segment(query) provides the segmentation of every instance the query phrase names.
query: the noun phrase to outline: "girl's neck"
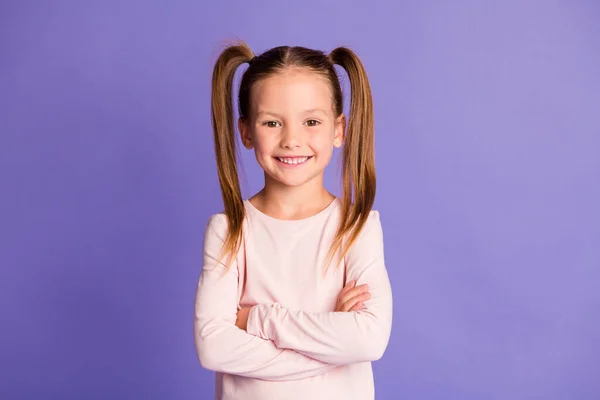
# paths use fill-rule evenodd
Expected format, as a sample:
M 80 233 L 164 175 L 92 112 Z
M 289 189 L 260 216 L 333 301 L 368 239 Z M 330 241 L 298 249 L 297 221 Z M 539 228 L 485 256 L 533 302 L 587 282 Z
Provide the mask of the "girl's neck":
M 318 213 L 331 204 L 335 197 L 324 188 L 322 184 L 312 184 L 308 183 L 302 186 L 292 187 L 282 185 L 270 184 L 266 182 L 265 187 L 250 199 L 251 204 L 263 213 L 274 218 L 286 220 L 294 220 L 308 218 Z

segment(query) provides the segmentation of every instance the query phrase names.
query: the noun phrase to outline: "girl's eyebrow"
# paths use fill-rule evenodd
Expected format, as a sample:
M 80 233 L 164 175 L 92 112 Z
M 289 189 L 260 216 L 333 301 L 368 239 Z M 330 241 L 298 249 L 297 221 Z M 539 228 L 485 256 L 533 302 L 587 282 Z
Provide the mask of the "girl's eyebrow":
M 271 111 L 263 110 L 259 110 L 256 115 L 259 116 L 263 116 L 267 115 L 276 117 L 281 119 L 283 117 L 277 113 Z M 312 108 L 314 109 L 309 109 L 304 111 L 303 114 L 321 113 L 322 114 L 327 115 L 326 111 L 320 108 Z
M 306 114 L 317 113 L 321 113 L 326 115 L 327 114 L 323 109 L 319 108 L 315 108 L 307 110 L 303 113 Z
M 268 115 L 273 116 L 277 118 L 281 118 L 282 117 L 278 114 L 270 111 L 260 110 L 257 112 L 257 116 L 266 115 Z

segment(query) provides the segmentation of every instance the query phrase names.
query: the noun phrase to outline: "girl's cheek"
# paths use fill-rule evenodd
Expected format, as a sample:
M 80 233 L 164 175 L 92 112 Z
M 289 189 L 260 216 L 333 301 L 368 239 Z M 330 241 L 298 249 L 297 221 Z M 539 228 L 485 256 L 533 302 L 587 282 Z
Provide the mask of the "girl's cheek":
M 319 135 L 313 138 L 312 142 L 314 146 L 318 147 L 322 147 L 326 145 L 328 146 L 329 144 L 333 142 L 333 138 L 330 138 L 328 135 L 324 134 L 323 135 Z

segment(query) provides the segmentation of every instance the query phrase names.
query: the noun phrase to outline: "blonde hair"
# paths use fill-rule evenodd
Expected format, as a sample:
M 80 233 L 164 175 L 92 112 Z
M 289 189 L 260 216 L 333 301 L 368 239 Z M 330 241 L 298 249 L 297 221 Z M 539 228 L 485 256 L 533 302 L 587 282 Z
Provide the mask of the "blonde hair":
M 328 56 L 321 51 L 300 47 L 284 46 L 273 48 L 256 57 L 247 44 L 241 42 L 225 48 L 215 64 L 212 80 L 212 123 L 218 174 L 228 227 L 222 250 L 229 260 L 237 254 L 242 241 L 242 229 L 245 213 L 239 182 L 236 154 L 236 134 L 234 129 L 233 94 L 233 81 L 237 68 L 244 63 L 250 64 L 241 79 L 238 100 L 238 110 L 241 119 L 247 118 L 250 110 L 250 91 L 256 82 L 289 67 L 304 68 L 324 76 L 330 84 L 336 116 L 343 114 L 343 96 L 338 76 L 333 65 L 339 65 L 345 70 L 349 78 L 351 93 L 349 119 L 342 149 L 342 178 L 341 217 L 332 245 L 326 259 L 329 265 L 337 251 L 341 250 L 339 260 L 343 259 L 361 231 L 368 218 L 374 202 L 376 190 L 376 178 L 374 156 L 374 126 L 372 94 L 366 72 L 358 56 L 351 50 L 345 47 L 337 47 Z

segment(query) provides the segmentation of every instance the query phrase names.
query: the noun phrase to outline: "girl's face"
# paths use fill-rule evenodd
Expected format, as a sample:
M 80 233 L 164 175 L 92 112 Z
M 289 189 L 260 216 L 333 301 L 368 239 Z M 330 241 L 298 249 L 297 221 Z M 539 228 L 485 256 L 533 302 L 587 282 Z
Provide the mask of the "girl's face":
M 287 69 L 254 84 L 251 90 L 251 98 L 250 117 L 245 121 L 239 120 L 239 128 L 244 146 L 249 149 L 254 149 L 257 161 L 265 172 L 266 184 L 277 183 L 287 186 L 300 186 L 312 182 L 322 184 L 323 173 L 331 158 L 334 147 L 341 147 L 345 124 L 344 115 L 335 118 L 331 90 L 325 78 L 315 72 L 298 69 Z

